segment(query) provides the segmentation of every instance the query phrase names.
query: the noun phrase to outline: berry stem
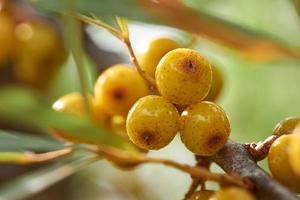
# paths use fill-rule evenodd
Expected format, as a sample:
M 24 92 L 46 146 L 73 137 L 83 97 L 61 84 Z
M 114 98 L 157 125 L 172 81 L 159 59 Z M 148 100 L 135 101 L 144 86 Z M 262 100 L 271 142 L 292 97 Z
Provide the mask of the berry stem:
M 109 160 L 117 160 L 125 163 L 129 163 L 133 166 L 137 166 L 141 164 L 150 163 L 155 164 L 160 164 L 177 169 L 181 171 L 189 174 L 193 177 L 197 177 L 200 181 L 204 181 L 208 180 L 217 182 L 221 185 L 235 185 L 240 187 L 249 188 L 251 187 L 251 184 L 245 182 L 239 177 L 234 175 L 226 174 L 213 173 L 204 167 L 197 166 L 193 166 L 182 164 L 172 160 L 149 157 L 146 157 L 145 155 L 138 153 L 129 153 L 125 151 L 113 147 L 103 146 L 90 146 L 85 148 L 93 152 L 98 154 Z
M 32 153 L 12 152 L 2 152 L 2 154 L 5 154 L 7 155 L 7 159 L 3 159 L 4 156 L 2 155 L 2 157 L 0 161 L 1 164 L 18 164 L 25 165 L 41 163 L 47 162 L 70 154 L 74 151 L 73 150 L 72 148 L 64 148 L 66 149 L 55 150 L 57 151 L 52 151 L 44 153 Z
M 155 89 L 156 87 L 156 83 L 154 78 L 153 78 L 142 69 L 139 64 L 132 47 L 129 35 L 128 24 L 127 19 L 120 17 L 116 17 L 116 20 L 119 26 L 120 30 L 117 29 L 101 21 L 94 16 L 92 14 L 92 18 L 87 16 L 82 15 L 78 15 L 78 18 L 84 22 L 90 24 L 90 25 L 94 25 L 105 29 L 111 33 L 116 37 L 122 41 L 126 46 L 130 57 L 131 62 L 132 62 L 139 73 L 149 84 L 150 86 L 151 87 Z
M 134 64 L 137 70 L 142 77 L 152 86 L 156 87 L 156 84 L 155 79 L 154 79 L 141 68 L 136 57 L 131 44 L 129 37 L 128 38 L 124 38 L 123 41 L 126 46 L 127 47 L 131 62 Z
M 269 150 L 274 141 L 279 138 L 280 135 L 271 135 L 263 141 L 261 141 L 257 143 L 252 143 L 246 144 L 246 146 L 249 152 L 255 161 L 260 161 L 267 157 Z

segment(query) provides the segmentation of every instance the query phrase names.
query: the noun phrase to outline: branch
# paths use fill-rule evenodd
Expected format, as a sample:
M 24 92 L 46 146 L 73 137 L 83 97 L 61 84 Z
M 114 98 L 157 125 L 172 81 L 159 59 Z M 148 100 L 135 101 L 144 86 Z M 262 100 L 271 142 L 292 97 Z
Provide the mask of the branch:
M 209 158 L 210 160 L 218 164 L 225 172 L 230 173 L 234 173 L 244 178 L 249 178 L 253 182 L 254 186 L 254 193 L 258 200 L 299 200 L 299 198 L 287 189 L 275 181 L 261 169 L 248 151 L 246 145 L 237 143 L 232 141 L 228 141 L 224 148 L 215 155 Z
M 200 35 L 205 36 L 212 40 L 239 51 L 249 58 L 258 61 L 267 61 L 278 58 L 287 57 L 299 59 L 300 57 L 300 52 L 299 48 L 288 47 L 276 39 L 272 39 L 271 37 L 255 33 L 253 31 L 238 27 L 231 23 L 208 14 L 203 12 L 197 11 L 186 6 L 179 0 L 158 0 L 160 1 L 140 0 L 141 6 L 155 16 L 157 16 L 169 24 L 175 27 Z

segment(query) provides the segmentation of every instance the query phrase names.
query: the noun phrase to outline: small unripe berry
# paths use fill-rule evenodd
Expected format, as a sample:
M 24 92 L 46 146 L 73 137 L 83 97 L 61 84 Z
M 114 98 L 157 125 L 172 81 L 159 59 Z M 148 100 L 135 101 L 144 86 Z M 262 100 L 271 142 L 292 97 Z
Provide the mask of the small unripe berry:
M 126 123 L 127 133 L 131 141 L 139 147 L 145 149 L 159 149 L 169 144 L 172 140 L 176 134 L 179 129 L 179 115 L 174 105 L 170 103 L 162 97 L 160 96 L 149 95 L 138 100 L 130 110 L 127 119 Z
M 138 58 L 139 62 L 140 65 L 143 70 L 154 78 L 155 74 L 156 68 L 161 58 L 167 53 L 172 50 L 180 47 L 180 45 L 174 40 L 170 38 L 157 38 L 153 40 L 152 40 L 143 51 L 139 54 Z
M 230 124 L 228 118 L 226 114 L 222 108 L 216 104 L 212 102 L 202 102 L 190 106 L 182 113 L 181 118 L 181 128 L 180 133 L 181 139 L 185 146 L 192 152 L 198 155 L 203 156 L 210 156 L 214 154 L 220 150 L 226 143 L 230 134 Z
M 145 82 L 142 78 L 138 73 L 138 72 L 129 66 L 123 64 L 119 64 L 111 67 L 104 71 L 99 77 L 95 85 L 95 90 L 94 88 L 95 96 L 95 100 L 99 106 L 103 108 L 106 112 L 112 115 L 121 115 L 126 116 L 129 110 L 134 103 L 140 98 L 149 94 L 149 90 Z
M 291 142 L 290 146 L 288 150 L 289 155 L 289 159 L 291 167 L 292 168 L 294 172 L 299 178 L 300 180 L 300 135 L 296 134 L 292 136 L 295 138 L 291 141 Z
M 278 123 L 273 131 L 273 135 L 278 135 L 291 134 L 294 130 L 298 123 L 300 123 L 300 117 L 289 117 L 283 120 Z
M 210 200 L 255 200 L 254 196 L 248 191 L 242 188 L 234 187 L 228 187 L 230 188 L 225 188 L 218 191 L 212 196 Z
M 208 94 L 207 95 L 204 100 L 207 101 L 216 101 L 220 95 L 221 91 L 222 91 L 224 82 L 223 77 L 220 71 L 217 67 L 213 66 L 212 67 L 212 84 Z
M 180 48 L 169 52 L 162 58 L 157 67 L 156 73 L 156 77 L 157 87 L 161 95 L 171 102 L 175 104 L 186 105 L 197 103 L 204 99 L 208 93 L 211 86 L 212 78 L 212 71 L 209 62 L 198 52 L 190 49 Z
M 192 194 L 188 199 L 189 200 L 209 200 L 210 198 L 214 193 L 213 191 L 207 190 L 200 190 L 202 191 L 198 191 Z
M 295 137 L 296 136 L 291 134 L 289 135 L 283 135 L 274 142 L 271 147 L 269 151 L 268 158 L 268 162 L 270 170 L 274 178 L 281 183 L 295 192 L 298 193 L 300 192 L 300 177 L 297 177 L 293 170 L 292 170 L 288 153 L 291 143 L 292 139 L 293 141 Z

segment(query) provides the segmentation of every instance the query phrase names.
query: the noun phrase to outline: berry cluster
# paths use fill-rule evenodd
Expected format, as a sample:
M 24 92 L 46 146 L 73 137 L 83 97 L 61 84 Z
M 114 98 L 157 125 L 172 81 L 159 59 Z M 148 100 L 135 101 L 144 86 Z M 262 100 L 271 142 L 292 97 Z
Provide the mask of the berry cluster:
M 278 123 L 274 130 L 273 134 L 280 136 L 272 145 L 269 151 L 268 158 L 268 162 L 270 170 L 275 179 L 296 193 L 300 193 L 300 156 L 299 158 L 300 152 L 300 117 L 292 117 L 284 120 Z
M 141 150 L 157 150 L 163 148 L 171 142 L 177 133 L 180 133 L 181 141 L 193 153 L 200 156 L 210 156 L 216 153 L 225 145 L 230 133 L 230 125 L 227 115 L 220 106 L 210 100 L 215 100 L 219 94 L 222 86 L 221 76 L 217 68 L 211 66 L 207 59 L 198 52 L 181 46 L 174 40 L 167 38 L 158 38 L 151 42 L 146 52 L 138 54 L 141 70 L 155 80 L 154 88 L 139 72 L 128 65 L 122 64 L 111 66 L 99 76 L 94 86 L 94 95 L 89 95 L 88 102 L 92 118 L 95 123 L 110 129 L 117 134 L 127 138 Z M 217 200 L 238 199 L 253 200 L 252 194 L 242 188 L 234 187 L 225 187 L 217 192 L 203 189 L 192 194 L 189 199 Z M 62 97 L 53 104 L 53 108 L 57 111 L 83 116 L 87 113 L 83 96 L 78 93 L 71 93 Z M 132 162 L 111 158 L 107 158 L 113 164 L 123 169 L 132 168 Z M 61 132 L 56 129 L 55 134 L 69 141 L 78 142 L 75 138 L 69 138 Z M 209 93 L 212 87 L 213 92 Z
M 226 114 L 221 107 L 212 102 L 202 101 L 208 94 L 212 84 L 212 70 L 209 62 L 199 52 L 185 48 L 176 48 L 180 46 L 174 40 L 165 38 L 160 38 L 151 42 L 147 51 L 140 54 L 141 65 L 145 72 L 152 76 L 154 70 L 157 89 L 162 96 L 152 95 L 149 86 L 136 70 L 129 65 L 121 64 L 111 66 L 100 75 L 97 80 L 94 87 L 94 95 L 90 95 L 89 102 L 91 112 L 94 120 L 97 124 L 110 128 L 115 132 L 128 135 L 129 139 L 138 147 L 146 150 L 159 149 L 168 145 L 179 131 L 182 141 L 189 150 L 198 155 L 205 156 L 209 156 L 214 154 L 224 146 L 230 134 L 230 125 Z M 72 93 L 64 96 L 54 103 L 53 108 L 57 111 L 65 112 L 81 116 L 85 114 L 84 98 L 78 93 Z M 55 135 L 65 136 L 58 131 Z M 125 129 L 125 120 L 127 116 Z
M 155 78 L 158 91 L 161 96 L 155 96 L 151 95 L 139 99 L 130 110 L 128 115 L 126 124 L 128 136 L 132 142 L 141 148 L 148 149 L 159 149 L 169 144 L 179 131 L 182 141 L 189 150 L 198 155 L 203 156 L 209 156 L 214 154 L 224 146 L 230 134 L 230 125 L 226 114 L 221 107 L 214 103 L 203 100 L 208 94 L 212 84 L 212 70 L 209 62 L 199 52 L 185 48 L 174 48 L 176 43 L 166 39 L 154 40 L 154 44 L 150 45 L 149 52 L 143 53 L 142 58 L 149 58 L 152 54 L 154 62 L 144 68 L 148 71 L 155 71 Z M 158 48 L 153 56 L 153 47 L 158 45 L 159 41 L 162 45 L 166 45 L 166 48 Z M 163 55 L 158 62 L 158 54 Z M 166 54 L 166 49 L 173 49 Z M 158 63 L 156 67 L 154 63 Z

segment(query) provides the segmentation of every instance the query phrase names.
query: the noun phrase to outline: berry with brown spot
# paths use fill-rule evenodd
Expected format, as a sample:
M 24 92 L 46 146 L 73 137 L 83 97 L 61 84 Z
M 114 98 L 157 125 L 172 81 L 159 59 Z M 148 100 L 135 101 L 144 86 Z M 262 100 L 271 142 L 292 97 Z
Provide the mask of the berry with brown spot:
M 127 118 L 126 125 L 127 133 L 131 141 L 139 147 L 145 149 L 159 149 L 165 146 L 170 143 L 175 136 L 179 128 L 179 115 L 174 105 L 167 101 L 167 100 L 160 96 L 149 95 L 138 100 L 130 110 Z
M 161 58 L 167 53 L 172 50 L 180 47 L 180 45 L 174 40 L 170 38 L 157 38 L 149 42 L 146 49 L 138 55 L 138 60 L 140 65 L 143 70 L 154 78 L 155 74 L 156 68 Z
M 95 85 L 94 91 L 96 104 L 101 107 L 108 113 L 112 115 L 121 115 L 126 116 L 129 110 L 134 103 L 140 98 L 149 94 L 149 90 L 145 82 L 136 70 L 127 65 L 123 64 L 119 64 L 111 67 L 104 71 L 99 77 Z
M 208 93 L 211 86 L 212 78 L 212 72 L 211 67 L 207 59 L 203 57 L 200 53 L 194 50 L 184 48 L 180 48 L 171 51 L 166 54 L 161 60 L 158 65 L 155 76 L 156 76 L 157 87 L 161 95 L 171 102 L 175 104 L 184 105 L 188 105 L 200 102 L 205 98 Z
M 228 118 L 226 114 L 222 108 L 216 104 L 212 102 L 203 102 L 189 106 L 182 114 L 181 117 L 181 128 L 180 133 L 181 139 L 185 146 L 192 152 L 198 155 L 203 156 L 210 156 L 214 154 L 220 150 L 224 146 L 227 141 L 230 134 L 230 124 Z
M 229 188 L 225 188 L 218 191 L 209 199 L 211 200 L 255 200 L 254 196 L 248 191 L 242 188 L 234 187 L 227 187 Z

